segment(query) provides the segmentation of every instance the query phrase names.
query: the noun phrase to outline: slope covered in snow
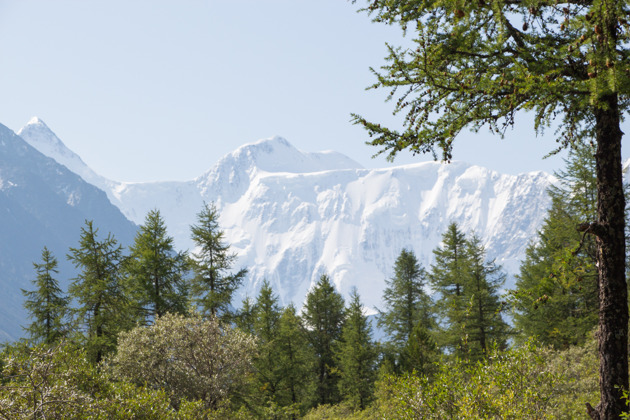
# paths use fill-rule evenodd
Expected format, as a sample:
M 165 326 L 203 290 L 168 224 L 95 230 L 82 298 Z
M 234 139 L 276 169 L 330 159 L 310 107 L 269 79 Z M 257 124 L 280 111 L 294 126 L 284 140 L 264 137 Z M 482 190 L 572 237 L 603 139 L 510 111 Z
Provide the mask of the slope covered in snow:
M 95 177 L 74 159 L 66 165 L 86 180 L 106 190 L 109 198 L 132 222 L 141 223 L 149 209 L 160 209 L 178 246 L 183 249 L 191 249 L 189 228 L 204 202 L 215 202 L 221 213 L 221 224 L 227 240 L 239 256 L 236 266 L 249 268 L 249 277 L 241 295 L 254 295 L 263 279 L 269 280 L 285 304 L 291 301 L 300 304 L 311 285 L 325 272 L 330 275 L 341 292 L 346 293 L 355 285 L 368 306 L 379 306 L 385 279 L 391 277 L 393 264 L 403 247 L 412 249 L 427 269 L 432 260 L 432 252 L 450 222 L 458 222 L 464 231 L 477 233 L 490 255 L 514 274 L 527 245 L 542 222 L 549 204 L 546 189 L 555 178 L 539 172 L 516 176 L 505 175 L 461 162 L 446 164 L 428 162 L 385 169 L 367 170 L 346 156 L 333 152 L 307 153 L 298 150 L 279 136 L 243 146 L 224 157 L 206 173 L 188 182 L 119 183 Z M 27 130 L 28 126 L 19 132 L 28 134 L 29 142 L 60 162 L 68 155 L 46 131 Z

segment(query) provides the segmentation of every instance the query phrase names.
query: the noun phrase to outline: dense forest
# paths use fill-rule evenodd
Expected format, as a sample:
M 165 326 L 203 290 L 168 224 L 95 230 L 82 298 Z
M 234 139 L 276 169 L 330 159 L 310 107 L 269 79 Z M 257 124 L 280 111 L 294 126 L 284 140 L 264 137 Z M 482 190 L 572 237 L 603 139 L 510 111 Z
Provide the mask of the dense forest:
M 190 255 L 175 250 L 159 210 L 150 211 L 128 250 L 124 250 L 112 235 L 102 235 L 89 220 L 81 230 L 77 245 L 66 256 L 78 270 L 67 291 L 59 289 L 57 259 L 46 247 L 34 268 L 32 289 L 23 291 L 32 322 L 24 327 L 27 338 L 4 346 L 0 359 L 0 418 L 243 418 L 293 419 L 348 418 L 362 419 L 393 418 L 578 418 L 586 415 L 585 404 L 598 402 L 597 354 L 595 334 L 598 310 L 594 239 L 577 231 L 576 225 L 595 216 L 596 208 L 593 150 L 589 145 L 573 148 L 563 171 L 556 174 L 560 182 L 549 190 L 553 203 L 535 241 L 531 242 L 512 291 L 503 288 L 507 273 L 488 257 L 479 239 L 453 222 L 444 233 L 431 267 L 422 267 L 412 250 L 402 248 L 383 291 L 382 306 L 375 317 L 368 317 L 355 289 L 346 303 L 325 273 L 307 294 L 303 307 L 282 306 L 269 283 L 264 282 L 255 298 L 233 303 L 233 296 L 248 272 L 233 268 L 235 257 L 223 237 L 214 205 L 204 205 L 190 231 L 197 250 Z M 383 339 L 374 339 L 377 328 Z

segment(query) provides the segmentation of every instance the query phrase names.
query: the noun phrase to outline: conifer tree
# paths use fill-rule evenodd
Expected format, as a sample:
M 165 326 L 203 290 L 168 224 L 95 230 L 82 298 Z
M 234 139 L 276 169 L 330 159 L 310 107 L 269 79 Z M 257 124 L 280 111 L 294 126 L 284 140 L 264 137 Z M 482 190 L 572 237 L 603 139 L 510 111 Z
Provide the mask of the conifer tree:
M 92 363 L 99 363 L 105 355 L 115 349 L 117 333 L 132 327 L 128 304 L 121 280 L 122 248 L 111 234 L 101 241 L 97 237 L 98 229 L 94 229 L 92 221 L 86 221 L 86 226 L 82 227 L 78 248 L 70 248 L 68 258 L 80 272 L 69 287 L 69 295 L 77 300 L 78 307 L 75 311 L 79 322 L 86 327 L 85 348 Z
M 192 295 L 197 297 L 197 301 L 205 313 L 214 316 L 229 317 L 230 307 L 233 293 L 241 284 L 248 270 L 242 269 L 234 274 L 229 273 L 236 256 L 229 252 L 230 246 L 223 241 L 224 234 L 218 223 L 219 214 L 214 204 L 204 204 L 204 208 L 197 216 L 197 224 L 191 226 L 192 238 L 198 248 L 198 252 L 193 254 L 191 262 L 195 275 L 192 285 Z
M 467 351 L 471 359 L 478 359 L 485 356 L 490 347 L 496 346 L 503 350 L 506 346 L 509 329 L 502 317 L 503 304 L 500 300 L 498 294 L 500 287 L 505 283 L 505 273 L 492 261 L 486 261 L 485 249 L 481 244 L 479 238 L 473 235 L 467 243 L 467 256 L 468 264 L 467 269 L 468 273 L 467 280 L 464 290 L 464 295 L 468 302 L 468 309 L 466 313 L 464 328 L 467 340 Z
M 126 262 L 125 266 L 128 279 L 134 292 L 136 304 L 142 319 L 147 320 L 162 316 L 167 312 L 185 314 L 187 310 L 188 286 L 185 276 L 188 269 L 187 258 L 186 254 L 174 251 L 173 238 L 167 235 L 166 226 L 158 210 L 151 210 L 146 216 L 144 225 L 140 226 L 135 238 L 134 244 L 130 248 L 130 255 Z
M 316 357 L 316 386 L 315 395 L 318 404 L 330 404 L 339 402 L 338 382 L 339 376 L 337 362 L 334 356 L 334 347 L 338 342 L 341 336 L 341 331 L 344 319 L 344 302 L 342 297 L 335 289 L 327 275 L 323 274 L 315 286 L 307 295 L 303 315 L 304 322 L 308 331 L 307 335 Z
M 336 349 L 338 364 L 340 371 L 339 390 L 343 399 L 348 402 L 356 409 L 364 410 L 372 399 L 376 370 L 377 351 L 372 338 L 372 329 L 367 317 L 363 313 L 363 309 L 358 292 L 355 287 L 350 294 L 350 304 L 346 311 L 346 319 L 342 330 L 341 339 Z
M 417 323 L 414 328 L 405 346 L 402 350 L 399 363 L 401 370 L 408 372 L 416 372 L 428 377 L 435 373 L 437 363 L 440 359 L 440 352 L 435 340 L 434 335 L 424 326 L 420 323 Z
M 234 321 L 236 325 L 241 331 L 254 335 L 254 330 L 255 308 L 256 310 L 255 304 L 248 295 L 242 302 L 241 307 L 237 312 L 235 316 Z
M 601 1 L 568 0 L 562 3 L 546 0 L 510 1 L 496 0 L 462 1 L 366 0 L 366 10 L 376 21 L 400 26 L 403 31 L 414 31 L 414 47 L 406 49 L 389 46 L 388 64 L 378 73 L 374 88 L 384 87 L 395 104 L 395 113 L 406 113 L 402 130 L 392 130 L 355 114 L 355 122 L 365 127 L 381 153 L 388 152 L 391 160 L 400 150 L 409 149 L 415 153 L 436 153 L 435 149 L 441 149 L 443 160 L 451 160 L 454 140 L 462 130 L 487 128 L 502 136 L 522 111 L 534 111 L 535 131 L 541 132 L 554 121 L 558 124 L 559 147 L 566 147 L 583 138 L 593 137 L 596 144 L 597 218 L 580 224 L 580 230 L 595 237 L 599 283 L 599 318 L 600 402 L 596 410 L 589 405 L 588 414 L 595 419 L 613 419 L 628 411 L 621 394 L 628 389 L 628 296 L 626 280 L 625 206 L 621 154 L 621 120 L 630 107 L 630 65 L 627 58 L 630 51 L 630 4 L 626 1 L 605 0 Z
M 501 314 L 503 307 L 499 299 L 498 291 L 506 276 L 494 262 L 485 260 L 485 251 L 478 238 L 474 236 L 468 240 L 455 223 L 451 223 L 443 236 L 442 245 L 433 250 L 436 258 L 430 274 L 432 285 L 438 296 L 436 303 L 440 313 L 441 330 L 438 336 L 438 343 L 446 349 L 448 353 L 459 357 L 476 360 L 482 357 L 492 343 L 501 347 L 505 346 L 508 330 L 507 325 L 503 320 Z
M 32 263 L 38 276 L 32 282 L 36 289 L 31 291 L 21 290 L 26 298 L 24 306 L 33 322 L 25 329 L 33 341 L 51 344 L 67 334 L 67 325 L 64 319 L 68 314 L 68 307 L 69 299 L 65 297 L 57 281 L 53 276 L 58 274 L 58 261 L 45 246 L 42 251 L 41 263 Z
M 394 369 L 405 370 L 409 365 L 403 366 L 402 359 L 403 350 L 418 323 L 427 332 L 434 328 L 434 319 L 431 300 L 424 290 L 427 275 L 425 270 L 419 263 L 413 251 L 403 249 L 396 261 L 394 267 L 394 276 L 386 282 L 387 286 L 383 293 L 383 301 L 385 305 L 385 310 L 379 312 L 378 324 L 391 338 L 391 356 L 394 360 Z
M 314 388 L 314 382 L 311 377 L 316 363 L 316 358 L 313 348 L 309 346 L 308 333 L 303 326 L 294 306 L 290 305 L 283 310 L 279 320 L 276 351 L 277 362 L 280 369 L 279 373 L 283 379 L 278 388 L 276 399 L 278 405 L 291 408 L 294 413 L 301 414 L 311 405 Z M 292 418 L 296 418 L 295 414 Z
M 424 290 L 426 278 L 426 272 L 419 263 L 413 251 L 403 249 L 396 261 L 394 267 L 394 277 L 386 281 L 387 286 L 382 294 L 386 310 L 381 312 L 378 322 L 391 337 L 394 342 L 400 345 L 404 345 L 410 336 L 416 324 L 420 323 L 427 328 L 432 328 L 432 315 L 430 299 Z
M 269 282 L 265 280 L 259 292 L 254 309 L 254 318 L 253 322 L 254 330 L 254 335 L 257 339 L 257 354 L 254 359 L 254 364 L 257 387 L 265 402 L 273 401 L 276 399 L 281 383 L 284 379 L 277 355 L 279 321 L 281 313 L 281 310 L 278 304 L 278 298 L 274 294 Z
M 549 189 L 552 204 L 535 242 L 528 247 L 525 259 L 522 263 L 511 300 L 514 308 L 514 323 L 520 334 L 516 339 L 523 340 L 535 335 L 542 343 L 561 349 L 584 343 L 597 324 L 598 306 L 598 283 L 596 267 L 597 251 L 594 237 L 581 235 L 576 229 L 579 224 L 596 217 L 596 195 L 595 162 L 592 148 L 588 145 L 580 145 L 570 151 L 566 164 L 566 170 L 556 172 L 559 183 Z
M 457 224 L 453 222 L 448 227 L 442 238 L 442 243 L 433 252 L 435 259 L 429 277 L 432 287 L 437 293 L 439 298 L 435 304 L 441 320 L 441 330 L 438 336 L 438 345 L 445 348 L 450 353 L 454 353 L 462 346 L 464 335 L 462 328 L 464 324 L 468 302 L 464 294 L 464 285 L 466 281 L 468 264 L 466 252 L 467 245 L 465 235 L 460 230 Z

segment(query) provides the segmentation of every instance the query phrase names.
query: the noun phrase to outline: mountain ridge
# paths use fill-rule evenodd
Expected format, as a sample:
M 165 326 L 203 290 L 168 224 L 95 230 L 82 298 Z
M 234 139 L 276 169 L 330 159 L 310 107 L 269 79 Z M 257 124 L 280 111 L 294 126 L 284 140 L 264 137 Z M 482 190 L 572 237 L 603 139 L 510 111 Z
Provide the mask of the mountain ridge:
M 250 271 L 249 279 L 241 291 L 241 296 L 255 294 L 263 279 L 269 280 L 284 303 L 293 302 L 300 305 L 306 293 L 322 272 L 327 272 L 342 293 L 347 294 L 352 286 L 357 286 L 367 306 L 378 307 L 385 279 L 390 277 L 394 261 L 403 246 L 413 250 L 426 268 L 432 261 L 432 251 L 439 243 L 448 223 L 456 220 L 465 232 L 477 232 L 488 251 L 489 257 L 496 258 L 513 274 L 527 246 L 544 218 L 549 201 L 546 190 L 556 179 L 543 172 L 507 175 L 462 162 L 449 163 L 423 162 L 390 168 L 366 169 L 351 159 L 335 152 L 306 153 L 295 148 L 285 139 L 277 136 L 244 145 L 223 157 L 207 171 L 193 180 L 181 182 L 124 183 L 92 177 L 93 183 L 105 189 L 110 200 L 132 221 L 141 225 L 148 210 L 159 208 L 180 249 L 192 249 L 189 230 L 204 202 L 215 202 L 221 213 L 220 223 L 227 241 L 238 254 L 237 267 L 246 266 Z M 30 130 L 33 135 L 26 135 L 33 144 L 42 144 L 46 133 Z

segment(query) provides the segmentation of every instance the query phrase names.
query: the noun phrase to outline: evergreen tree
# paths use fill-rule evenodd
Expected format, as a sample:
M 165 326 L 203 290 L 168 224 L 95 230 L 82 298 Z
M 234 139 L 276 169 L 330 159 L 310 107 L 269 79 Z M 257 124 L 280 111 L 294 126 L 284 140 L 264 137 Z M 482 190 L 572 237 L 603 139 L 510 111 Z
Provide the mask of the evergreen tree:
M 258 389 L 265 403 L 275 400 L 281 383 L 284 379 L 282 370 L 277 355 L 279 321 L 281 313 L 281 310 L 278 304 L 278 298 L 274 295 L 269 282 L 265 280 L 258 295 L 254 309 L 254 335 L 257 339 L 257 354 L 254 360 L 255 375 Z
M 256 309 L 255 304 L 248 295 L 242 302 L 241 307 L 238 311 L 234 319 L 235 325 L 242 331 L 254 335 L 254 331 L 255 309 Z
M 408 372 L 417 372 L 429 377 L 437 371 L 437 364 L 440 358 L 440 352 L 432 333 L 424 326 L 420 323 L 417 323 L 414 328 L 406 344 L 401 353 L 399 363 L 402 370 Z
M 600 419 L 616 418 L 628 411 L 621 394 L 628 389 L 628 294 L 626 280 L 625 205 L 621 154 L 622 132 L 620 126 L 623 116 L 630 108 L 630 75 L 627 57 L 630 52 L 630 25 L 627 20 L 630 4 L 626 1 L 594 1 L 568 0 L 561 4 L 546 0 L 510 1 L 488 0 L 472 1 L 452 0 L 430 1 L 400 0 L 368 0 L 366 9 L 376 21 L 400 26 L 403 31 L 415 31 L 413 48 L 389 47 L 388 64 L 378 73 L 374 88 L 384 87 L 395 105 L 395 113 L 406 114 L 403 121 L 404 131 L 393 130 L 355 115 L 355 122 L 367 128 L 373 144 L 392 159 L 400 150 L 409 149 L 415 153 L 434 153 L 441 148 L 443 160 L 451 160 L 454 140 L 463 131 L 488 127 L 491 132 L 502 135 L 522 111 L 533 111 L 536 131 L 541 132 L 554 121 L 558 126 L 560 147 L 566 147 L 586 137 L 593 137 L 596 143 L 597 219 L 580 224 L 581 231 L 596 237 L 599 290 L 599 315 L 600 403 L 596 409 L 589 406 L 589 416 Z
M 140 226 L 135 238 L 134 244 L 130 248 L 130 256 L 126 261 L 125 268 L 134 291 L 136 303 L 142 319 L 153 319 L 163 315 L 167 312 L 185 314 L 187 310 L 187 303 L 188 285 L 185 277 L 187 270 L 187 255 L 174 251 L 173 238 L 167 235 L 165 223 L 160 214 L 159 210 L 151 210 L 146 216 L 144 225 Z
M 331 404 L 339 401 L 338 385 L 339 373 L 333 349 L 341 336 L 341 331 L 344 319 L 344 302 L 342 297 L 334 288 L 328 276 L 324 274 L 311 291 L 307 294 L 305 307 L 302 315 L 308 332 L 308 338 L 316 357 L 316 389 L 315 393 L 318 404 Z
M 490 347 L 496 346 L 500 349 L 504 349 L 507 343 L 508 327 L 502 318 L 503 303 L 499 301 L 498 291 L 505 281 L 505 275 L 493 261 L 485 261 L 485 251 L 478 238 L 473 235 L 471 239 L 467 241 L 468 277 L 464 290 L 464 296 L 469 302 L 465 320 L 464 329 L 466 336 L 468 354 L 471 359 L 478 359 L 485 356 Z
M 33 291 L 21 290 L 26 298 L 24 306 L 33 320 L 32 324 L 25 329 L 29 334 L 30 338 L 36 342 L 42 342 L 48 344 L 55 342 L 67 333 L 67 326 L 64 319 L 68 313 L 68 307 L 69 299 L 63 295 L 58 282 L 53 276 L 57 274 L 58 261 L 45 246 L 42 251 L 42 263 L 32 263 L 38 275 L 32 282 L 35 287 Z
M 86 226 L 81 229 L 80 241 L 78 248 L 70 248 L 68 258 L 80 272 L 69 287 L 69 295 L 77 300 L 78 304 L 76 311 L 79 322 L 85 325 L 87 336 L 85 346 L 90 360 L 94 363 L 100 362 L 105 355 L 115 349 L 117 333 L 131 327 L 128 304 L 121 281 L 122 248 L 110 233 L 102 242 L 97 239 L 98 229 L 94 229 L 92 221 L 86 221 Z
M 192 238 L 200 252 L 193 254 L 192 267 L 195 274 L 192 286 L 192 293 L 197 299 L 204 312 L 213 316 L 220 314 L 224 317 L 228 316 L 233 293 L 241 284 L 247 272 L 246 268 L 242 269 L 235 274 L 230 274 L 229 271 L 237 255 L 229 253 L 230 246 L 223 241 L 224 232 L 219 228 L 218 220 L 219 216 L 215 204 L 205 204 L 203 209 L 197 216 L 198 224 L 191 226 Z
M 598 304 L 598 281 L 596 268 L 597 252 L 594 237 L 581 235 L 576 229 L 579 224 L 596 218 L 596 194 L 595 163 L 592 147 L 585 145 L 579 145 L 570 151 L 565 170 L 555 173 L 560 182 L 549 189 L 552 204 L 535 242 L 528 247 L 525 259 L 522 263 L 511 300 L 514 308 L 514 323 L 521 335 L 516 339 L 523 340 L 535 335 L 542 343 L 564 350 L 570 346 L 584 343 L 597 324 Z
M 385 305 L 385 310 L 380 312 L 378 323 L 391 338 L 391 346 L 386 351 L 392 359 L 395 370 L 405 370 L 412 367 L 403 363 L 403 350 L 418 323 L 424 330 L 429 331 L 434 328 L 434 320 L 431 300 L 424 290 L 427 273 L 419 263 L 413 251 L 403 249 L 396 261 L 394 267 L 394 277 L 386 281 L 387 286 L 383 293 L 383 301 Z
M 474 236 L 468 240 L 455 223 L 451 223 L 443 236 L 442 245 L 433 250 L 436 258 L 430 274 L 432 285 L 438 296 L 436 303 L 440 313 L 441 330 L 438 336 L 438 343 L 446 349 L 448 353 L 456 356 L 474 360 L 482 357 L 492 343 L 504 348 L 508 328 L 501 316 L 503 306 L 499 300 L 498 291 L 505 279 L 505 275 L 493 261 L 485 261 L 485 251 L 478 238 Z
M 294 414 L 290 417 L 295 419 L 297 415 L 303 414 L 309 406 L 311 402 L 313 390 L 312 372 L 316 362 L 316 356 L 309 344 L 307 332 L 303 326 L 294 306 L 290 305 L 282 311 L 279 321 L 276 351 L 277 363 L 280 368 L 279 375 L 284 379 L 279 385 L 276 395 L 276 401 L 278 405 L 290 408 Z
M 340 371 L 339 390 L 343 399 L 351 404 L 356 409 L 364 410 L 372 399 L 375 377 L 376 379 L 376 365 L 377 353 L 375 345 L 372 339 L 372 328 L 367 318 L 363 313 L 363 308 L 356 288 L 354 288 L 350 295 L 351 301 L 346 313 L 346 319 L 342 330 L 341 339 L 337 347 L 337 358 Z
M 419 263 L 413 251 L 403 249 L 396 261 L 394 267 L 394 277 L 386 281 L 387 286 L 383 293 L 383 299 L 386 309 L 380 313 L 378 323 L 392 338 L 393 342 L 400 346 L 404 346 L 412 333 L 417 322 L 430 329 L 432 325 L 432 312 L 430 299 L 424 290 L 426 278 L 426 273 Z
M 438 344 L 452 354 L 458 350 L 463 344 L 464 333 L 462 329 L 464 325 L 468 303 L 464 294 L 464 286 L 468 273 L 468 264 L 466 252 L 467 245 L 464 233 L 460 231 L 458 225 L 453 222 L 448 227 L 442 238 L 442 243 L 433 252 L 435 259 L 429 276 L 432 288 L 436 291 L 439 297 L 436 303 L 437 310 L 441 320 L 441 330 L 438 336 Z

